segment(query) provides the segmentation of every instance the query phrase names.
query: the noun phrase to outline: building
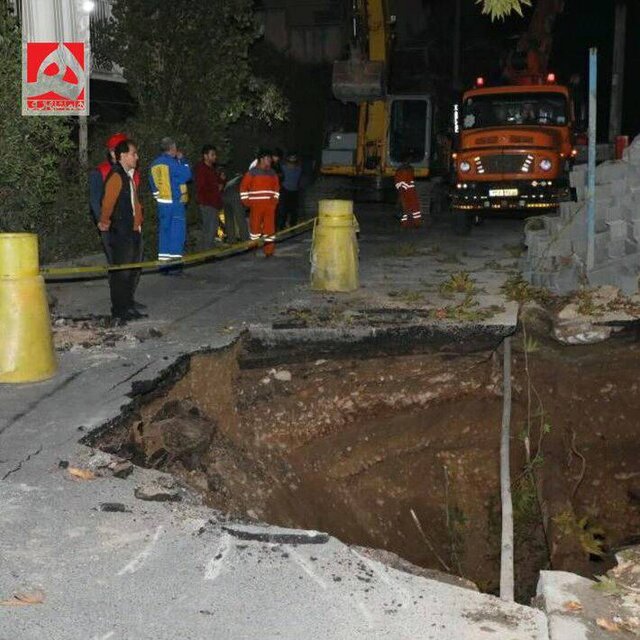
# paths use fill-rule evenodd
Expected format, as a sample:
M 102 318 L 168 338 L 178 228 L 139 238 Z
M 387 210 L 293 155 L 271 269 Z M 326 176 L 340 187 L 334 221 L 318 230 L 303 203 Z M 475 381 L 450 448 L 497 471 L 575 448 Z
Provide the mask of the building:
M 258 13 L 264 27 L 265 40 L 284 53 L 303 63 L 317 64 L 322 63 L 330 63 L 344 56 L 348 42 L 348 4 L 342 0 L 262 0 Z

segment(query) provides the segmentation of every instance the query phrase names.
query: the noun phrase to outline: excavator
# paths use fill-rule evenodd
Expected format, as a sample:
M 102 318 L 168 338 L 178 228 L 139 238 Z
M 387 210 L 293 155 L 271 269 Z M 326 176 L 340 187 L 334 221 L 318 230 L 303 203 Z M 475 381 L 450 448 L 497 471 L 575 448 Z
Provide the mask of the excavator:
M 350 11 L 351 42 L 349 60 L 334 62 L 332 84 L 334 96 L 342 102 L 357 104 L 357 131 L 334 131 L 328 135 L 328 145 L 322 152 L 321 175 L 311 189 L 312 193 L 305 206 L 309 210 L 323 197 L 346 197 L 351 199 L 380 200 L 392 186 L 392 178 L 403 157 L 409 153 L 417 178 L 426 178 L 430 172 L 432 105 L 431 96 L 422 93 L 395 95 L 387 92 L 393 26 L 395 22 L 388 0 L 352 0 Z M 418 190 L 427 199 L 425 185 L 418 181 Z
M 559 202 L 570 199 L 568 173 L 575 153 L 573 130 L 574 117 L 571 94 L 568 88 L 557 83 L 555 74 L 549 71 L 549 60 L 552 44 L 553 25 L 564 4 L 563 0 L 537 0 L 527 32 L 519 39 L 516 49 L 508 56 L 499 85 L 491 86 L 481 77 L 477 79 L 474 88 L 464 93 L 462 101 L 454 110 L 454 127 L 457 138 L 453 158 L 454 179 L 451 188 L 451 203 L 455 230 L 460 234 L 470 233 L 475 218 L 518 210 L 529 214 L 545 212 L 556 208 Z

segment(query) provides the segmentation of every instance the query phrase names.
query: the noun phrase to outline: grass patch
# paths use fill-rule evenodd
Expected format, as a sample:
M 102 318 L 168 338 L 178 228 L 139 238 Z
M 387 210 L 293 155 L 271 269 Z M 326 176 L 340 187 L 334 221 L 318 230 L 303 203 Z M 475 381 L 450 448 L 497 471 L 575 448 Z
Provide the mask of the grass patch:
M 386 247 L 384 255 L 387 257 L 403 257 L 403 258 L 420 256 L 422 252 L 418 245 L 410 243 L 401 243 L 392 245 Z
M 459 322 L 481 322 L 505 311 L 504 307 L 496 305 L 481 308 L 478 301 L 474 299 L 472 295 L 467 295 L 463 301 L 459 304 L 446 306 L 430 310 L 429 317 L 438 320 L 447 320 Z
M 460 271 L 451 274 L 448 280 L 444 281 L 439 288 L 440 293 L 445 294 L 460 293 L 464 293 L 468 295 L 473 294 L 476 290 L 475 282 L 467 271 Z
M 414 290 L 400 290 L 396 291 L 389 291 L 388 296 L 393 298 L 401 302 L 408 304 L 414 304 L 424 302 L 424 293 L 420 291 Z
M 526 282 L 519 273 L 507 279 L 505 283 L 501 288 L 508 300 L 515 301 L 521 304 L 532 301 L 536 302 L 544 306 L 550 304 L 553 299 L 553 295 L 546 289 L 539 287 L 535 287 Z

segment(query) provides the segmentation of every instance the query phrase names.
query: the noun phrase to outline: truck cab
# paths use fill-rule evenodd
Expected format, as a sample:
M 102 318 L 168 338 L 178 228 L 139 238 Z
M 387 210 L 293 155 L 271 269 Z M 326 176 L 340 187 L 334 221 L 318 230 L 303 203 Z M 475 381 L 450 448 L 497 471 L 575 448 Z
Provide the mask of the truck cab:
M 457 139 L 456 149 L 453 155 L 453 181 L 451 191 L 451 202 L 457 228 L 462 231 L 469 231 L 472 217 L 488 213 L 501 213 L 518 210 L 534 213 L 556 208 L 559 202 L 570 199 L 568 173 L 575 152 L 573 146 L 573 112 L 568 88 L 555 84 L 555 79 L 551 73 L 545 83 L 487 87 L 479 78 L 475 88 L 466 92 L 454 116 Z

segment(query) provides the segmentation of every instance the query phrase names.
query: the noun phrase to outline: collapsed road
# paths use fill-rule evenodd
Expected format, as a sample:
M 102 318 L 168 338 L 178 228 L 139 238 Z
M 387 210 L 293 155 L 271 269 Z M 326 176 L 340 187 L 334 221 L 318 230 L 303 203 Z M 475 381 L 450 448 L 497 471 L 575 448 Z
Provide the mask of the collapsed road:
M 61 372 L 49 383 L 0 390 L 1 553 L 0 595 L 23 605 L 2 607 L 1 638 L 202 638 L 206 637 L 365 638 L 557 638 L 549 621 L 557 615 L 579 629 L 598 629 L 596 619 L 579 620 L 576 612 L 503 603 L 495 597 L 495 517 L 500 371 L 495 355 L 502 339 L 516 331 L 518 306 L 502 288 L 515 271 L 522 223 L 504 220 L 478 229 L 472 241 L 452 238 L 447 228 L 401 235 L 380 209 L 363 221 L 361 289 L 348 297 L 316 295 L 307 290 L 308 238 L 286 243 L 269 264 L 253 255 L 191 269 L 179 284 L 147 275 L 139 293 L 149 305 L 150 319 L 116 331 L 100 329 L 96 317 L 106 313 L 106 286 L 100 281 L 53 286 Z M 631 542 L 639 520 L 633 497 L 637 455 L 627 424 L 638 411 L 632 371 L 637 348 L 629 336 L 606 353 L 630 373 L 610 383 L 599 346 L 566 359 L 534 313 L 529 334 L 516 336 L 516 421 L 530 426 L 529 440 L 545 437 L 559 465 L 567 465 L 563 491 L 542 474 L 554 513 L 537 518 L 534 487 L 521 477 L 521 531 L 531 531 L 529 545 L 520 547 L 520 600 L 529 603 L 537 572 L 570 558 L 562 568 L 587 573 L 598 561 L 605 572 L 616 549 Z M 581 567 L 571 563 L 581 543 L 549 550 L 547 535 L 563 536 L 547 524 L 562 513 L 567 506 L 563 526 L 593 546 Z M 542 603 L 571 601 L 571 585 L 584 586 L 575 575 L 547 573 Z M 569 421 L 597 383 L 599 408 L 582 424 Z M 608 464 L 582 464 L 604 447 Z M 606 422 L 612 403 L 620 409 L 614 430 Z M 586 372 L 582 386 L 562 387 Z M 602 508 L 613 494 L 619 510 Z M 544 409 L 526 399 L 539 393 Z

